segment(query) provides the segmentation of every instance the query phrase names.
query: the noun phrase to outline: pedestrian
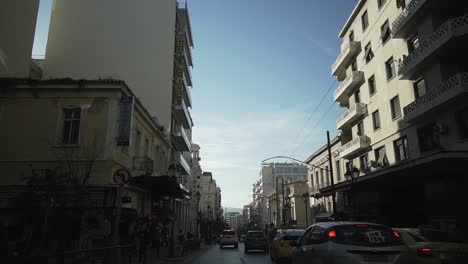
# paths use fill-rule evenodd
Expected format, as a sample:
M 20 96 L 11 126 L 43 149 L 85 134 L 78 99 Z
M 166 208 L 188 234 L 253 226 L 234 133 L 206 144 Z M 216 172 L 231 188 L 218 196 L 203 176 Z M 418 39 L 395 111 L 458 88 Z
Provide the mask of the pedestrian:
M 185 239 L 185 237 L 182 229 L 179 229 L 178 236 L 178 241 L 181 248 L 181 254 L 182 256 L 186 254 Z
M 161 239 L 162 224 L 159 221 L 155 223 L 154 234 L 154 242 L 153 246 L 156 250 L 157 257 L 161 256 L 160 255 Z
M 146 261 L 146 257 L 147 249 L 149 242 L 149 229 L 147 224 L 144 218 L 139 218 L 137 222 L 136 229 L 136 243 L 138 255 L 139 256 L 138 261 L 141 262 L 145 263 Z
M 165 221 L 163 225 L 161 234 L 162 238 L 162 246 L 167 248 L 169 245 L 168 241 L 169 229 L 169 221 Z

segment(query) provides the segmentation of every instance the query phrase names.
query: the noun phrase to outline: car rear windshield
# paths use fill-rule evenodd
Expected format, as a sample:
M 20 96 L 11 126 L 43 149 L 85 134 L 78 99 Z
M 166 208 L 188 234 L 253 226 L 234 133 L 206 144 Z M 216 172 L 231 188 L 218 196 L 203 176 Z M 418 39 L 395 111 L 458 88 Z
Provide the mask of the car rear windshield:
M 397 245 L 402 245 L 402 241 L 393 234 L 391 229 L 384 226 L 375 225 L 359 224 L 354 225 L 343 225 L 337 226 L 333 228 L 336 232 L 336 237 L 333 241 L 340 244 L 359 246 L 374 247 L 394 246 Z
M 249 232 L 247 236 L 247 237 L 254 238 L 263 238 L 265 236 L 263 232 Z
M 221 233 L 225 236 L 226 235 L 230 235 L 234 236 L 235 234 L 235 232 L 233 231 L 224 231 Z

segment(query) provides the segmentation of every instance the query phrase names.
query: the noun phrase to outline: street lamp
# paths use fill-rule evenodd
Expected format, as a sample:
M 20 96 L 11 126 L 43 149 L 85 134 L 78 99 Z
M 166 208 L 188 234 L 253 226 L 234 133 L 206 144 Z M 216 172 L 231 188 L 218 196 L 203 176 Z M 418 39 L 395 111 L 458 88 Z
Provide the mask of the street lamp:
M 304 193 L 302 196 L 302 198 L 304 202 L 305 208 L 306 224 L 306 229 L 308 226 L 308 210 L 307 206 L 308 208 L 309 195 L 308 193 Z
M 352 169 L 353 170 L 349 170 L 343 175 L 345 176 L 347 180 L 351 182 L 350 186 L 351 200 L 353 214 L 355 214 L 355 203 L 353 187 L 355 180 L 359 177 L 360 171 L 354 165 Z

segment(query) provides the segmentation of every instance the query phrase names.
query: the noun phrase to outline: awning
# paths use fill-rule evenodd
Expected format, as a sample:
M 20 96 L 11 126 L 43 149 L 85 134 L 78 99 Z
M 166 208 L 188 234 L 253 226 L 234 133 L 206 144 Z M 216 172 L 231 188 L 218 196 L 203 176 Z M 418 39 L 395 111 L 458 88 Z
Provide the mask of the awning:
M 176 181 L 177 180 L 173 180 L 168 176 L 138 176 L 131 178 L 129 184 L 141 188 L 148 190 L 152 194 L 154 198 L 160 198 L 169 197 L 185 199 L 190 199 L 190 193 L 188 189 L 181 184 Z

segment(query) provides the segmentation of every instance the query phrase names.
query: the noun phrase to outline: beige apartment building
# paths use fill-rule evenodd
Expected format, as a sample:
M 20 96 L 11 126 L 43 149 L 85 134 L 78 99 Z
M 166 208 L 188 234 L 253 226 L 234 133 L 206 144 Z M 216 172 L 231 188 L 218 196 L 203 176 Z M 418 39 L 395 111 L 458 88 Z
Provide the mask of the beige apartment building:
M 339 168 L 340 172 L 334 173 L 336 193 L 346 192 L 351 201 L 353 216 L 397 226 L 415 226 L 421 224 L 429 224 L 447 231 L 466 235 L 468 231 L 467 220 L 462 209 L 446 205 L 465 204 L 467 199 L 464 193 L 468 185 L 464 163 L 468 160 L 468 105 L 467 101 L 468 81 L 467 47 L 468 43 L 468 9 L 466 1 L 446 1 L 414 0 L 410 1 L 370 0 L 360 0 L 338 35 L 342 41 L 341 51 L 332 67 L 332 74 L 341 82 L 334 94 L 334 100 L 343 107 L 343 114 L 337 119 L 337 127 L 341 132 L 341 141 L 333 166 Z M 318 188 L 321 193 L 328 194 L 332 191 L 330 186 L 322 187 L 319 181 Z M 343 173 L 351 180 L 344 180 Z
M 2 149 L 0 153 L 0 166 L 2 170 L 2 191 L 25 184 L 25 178 L 31 177 L 34 172 L 40 172 L 46 169 L 64 172 L 87 186 L 99 186 L 121 191 L 120 196 L 130 197 L 129 202 L 123 203 L 122 207 L 133 209 L 140 214 L 149 214 L 151 209 L 150 196 L 149 191 L 127 184 L 120 188 L 120 183 L 114 176 L 118 170 L 124 169 L 130 172 L 130 178 L 144 175 L 165 176 L 169 162 L 170 146 L 169 138 L 164 135 L 162 127 L 147 111 L 123 81 L 105 80 L 52 80 L 36 81 L 28 79 L 0 79 L 2 90 L 0 97 L 0 107 L 2 111 L 0 119 L 0 134 Z M 5 200 L 1 208 L 7 208 L 14 205 Z

